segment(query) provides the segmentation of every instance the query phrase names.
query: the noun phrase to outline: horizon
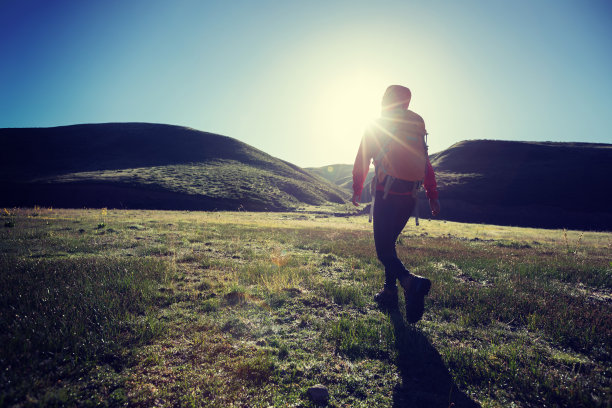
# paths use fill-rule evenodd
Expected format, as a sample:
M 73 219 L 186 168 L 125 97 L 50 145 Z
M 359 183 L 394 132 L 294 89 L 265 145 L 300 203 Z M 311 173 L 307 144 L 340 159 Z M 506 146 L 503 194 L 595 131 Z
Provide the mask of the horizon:
M 524 143 L 530 144 L 547 145 L 565 144 L 570 145 L 606 145 L 612 147 L 612 143 L 606 142 L 569 141 L 532 140 L 519 140 L 497 139 L 467 139 L 456 141 L 451 145 L 439 151 L 430 151 L 429 155 L 441 153 L 459 143 L 466 142 L 482 142 L 486 141 Z M 77 123 L 66 125 L 33 127 L 25 128 L 12 127 L 6 128 L 0 128 L 0 130 L 9 129 L 49 129 L 61 127 L 100 125 L 135 124 L 150 125 L 173 126 L 185 128 L 204 133 L 213 134 L 220 136 L 229 137 L 244 143 L 246 143 L 230 136 L 226 135 L 209 132 L 201 129 L 197 129 L 186 126 L 177 125 L 165 123 L 145 122 L 104 122 L 100 123 Z M 314 169 L 343 165 L 353 166 L 353 163 L 332 162 L 318 166 L 298 166 L 305 169 L 311 168 Z M 273 156 L 268 152 L 263 151 L 263 153 L 269 154 L 277 159 L 288 161 L 282 157 Z M 373 169 L 373 162 L 370 169 Z M 250 146 L 256 148 L 255 146 L 249 145 Z
M 464 140 L 500 140 L 536 142 L 610 143 L 612 79 L 612 57 L 607 40 L 612 36 L 610 5 L 603 0 L 584 3 L 542 1 L 534 4 L 524 1 L 503 5 L 471 0 L 467 5 L 386 2 L 375 5 L 345 3 L 280 4 L 272 1 L 256 5 L 245 2 L 220 5 L 190 1 L 165 2 L 57 2 L 52 5 L 36 0 L 23 2 L 4 2 L 0 7 L 0 49 L 5 62 L 0 68 L 0 128 L 53 127 L 91 123 L 138 122 L 170 124 L 232 137 L 269 154 L 302 167 L 319 167 L 334 164 L 352 164 L 365 124 L 378 115 L 381 95 L 389 84 L 403 84 L 414 92 L 410 108 L 424 117 L 429 134 L 430 152 L 436 153 Z

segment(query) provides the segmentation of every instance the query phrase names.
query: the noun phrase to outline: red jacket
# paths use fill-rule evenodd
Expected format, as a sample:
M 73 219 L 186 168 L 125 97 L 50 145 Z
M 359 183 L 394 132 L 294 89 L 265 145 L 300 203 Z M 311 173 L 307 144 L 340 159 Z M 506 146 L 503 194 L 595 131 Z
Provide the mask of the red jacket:
M 381 133 L 375 126 L 366 130 L 361 142 L 355 161 L 353 169 L 353 188 L 354 194 L 361 196 L 365 179 L 368 173 L 371 161 L 378 156 L 381 149 L 380 137 Z M 434 170 L 427 156 L 427 169 L 425 174 L 424 185 L 428 199 L 438 199 L 437 185 Z M 424 131 L 425 127 L 422 117 L 409 110 L 400 112 L 396 110 L 392 112 L 383 112 L 383 115 L 400 115 L 408 117 L 412 121 L 416 122 Z M 394 192 L 392 187 L 388 194 L 411 194 Z M 380 182 L 377 186 L 377 190 L 384 190 L 383 186 Z

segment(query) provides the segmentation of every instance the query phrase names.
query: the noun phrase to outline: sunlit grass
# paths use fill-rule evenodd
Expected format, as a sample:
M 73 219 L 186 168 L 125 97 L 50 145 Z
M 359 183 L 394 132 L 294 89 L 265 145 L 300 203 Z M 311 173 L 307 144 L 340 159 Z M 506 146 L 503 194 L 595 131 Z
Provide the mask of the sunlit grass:
M 11 393 L 20 388 L 29 386 L 27 380 L 34 371 L 44 378 L 48 376 L 57 368 L 70 370 L 91 362 L 115 358 L 123 347 L 144 344 L 164 333 L 164 326 L 159 322 L 153 309 L 158 297 L 157 286 L 168 279 L 170 269 L 166 261 L 147 258 L 139 259 L 124 259 L 94 256 L 51 259 L 29 259 L 2 255 L 0 259 L 0 285 L 3 289 L 0 301 L 1 320 L 3 329 L 0 335 L 2 346 L 0 360 L 7 369 L 1 374 L 6 384 L 14 384 L 15 388 L 8 390 L 4 398 L 11 398 Z
M 484 406 L 501 407 L 513 405 L 604 406 L 610 397 L 612 293 L 611 234 L 603 233 L 472 225 L 423 220 L 418 228 L 411 224 L 403 231 L 397 250 L 408 268 L 433 280 L 423 321 L 411 328 L 378 310 L 371 297 L 383 284 L 383 272 L 376 258 L 368 217 L 336 217 L 334 208 L 298 213 L 234 213 L 162 212 L 108 210 L 101 220 L 102 210 L 7 209 L 0 220 L 13 220 L 14 226 L 0 227 L 1 274 L 2 367 L 0 405 L 32 401 L 44 405 L 98 405 L 107 400 L 109 404 L 222 406 L 237 405 L 261 406 L 310 405 L 304 390 L 319 382 L 330 388 L 330 406 L 390 406 L 419 391 L 412 369 L 430 366 L 421 375 L 445 373 L 461 389 Z M 434 397 L 448 404 L 448 390 Z

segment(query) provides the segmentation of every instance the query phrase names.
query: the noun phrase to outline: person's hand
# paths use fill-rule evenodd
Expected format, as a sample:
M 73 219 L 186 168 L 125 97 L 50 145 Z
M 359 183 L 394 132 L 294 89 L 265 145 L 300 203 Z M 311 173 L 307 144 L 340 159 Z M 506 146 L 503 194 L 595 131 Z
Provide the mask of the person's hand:
M 438 215 L 440 212 L 440 203 L 438 199 L 429 199 L 429 203 L 431 210 L 431 212 L 434 217 Z
M 358 207 L 359 206 L 359 202 L 360 196 L 356 194 L 353 194 L 352 199 L 352 203 L 356 206 Z

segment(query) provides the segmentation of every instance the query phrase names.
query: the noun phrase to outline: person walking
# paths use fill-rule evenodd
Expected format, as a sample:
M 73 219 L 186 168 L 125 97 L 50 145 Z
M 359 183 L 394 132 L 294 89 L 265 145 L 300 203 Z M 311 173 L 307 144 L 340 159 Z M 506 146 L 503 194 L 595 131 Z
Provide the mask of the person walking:
M 375 175 L 372 186 L 373 226 L 374 238 L 377 256 L 385 269 L 385 287 L 373 298 L 381 307 L 390 310 L 398 308 L 398 289 L 395 282 L 399 280 L 404 292 L 407 320 L 411 323 L 415 323 L 421 319 L 424 311 L 424 298 L 429 292 L 432 283 L 429 279 L 410 273 L 398 257 L 396 251 L 396 241 L 406 224 L 416 205 L 418 189 L 423 182 L 433 216 L 438 216 L 440 209 L 435 174 L 428 157 L 425 138 L 427 134 L 423 119 L 417 114 L 408 109 L 411 99 L 411 92 L 408 88 L 398 85 L 391 85 L 386 90 L 382 99 L 381 115 L 373 124 L 366 129 L 360 144 L 353 168 L 353 205 L 358 206 L 367 174 L 372 160 L 375 166 Z

